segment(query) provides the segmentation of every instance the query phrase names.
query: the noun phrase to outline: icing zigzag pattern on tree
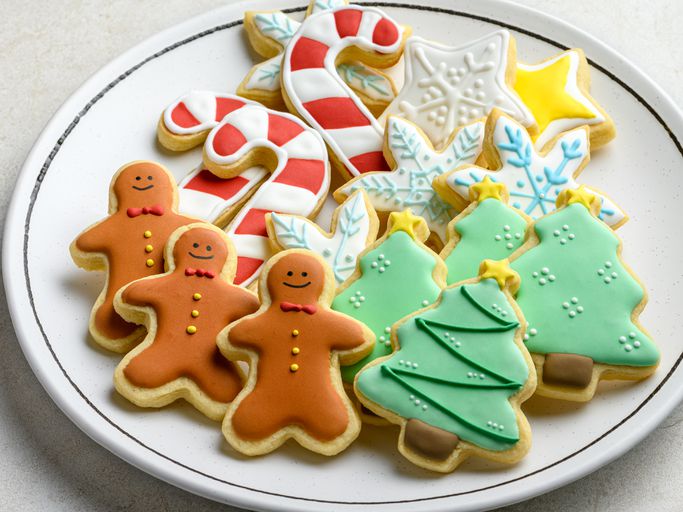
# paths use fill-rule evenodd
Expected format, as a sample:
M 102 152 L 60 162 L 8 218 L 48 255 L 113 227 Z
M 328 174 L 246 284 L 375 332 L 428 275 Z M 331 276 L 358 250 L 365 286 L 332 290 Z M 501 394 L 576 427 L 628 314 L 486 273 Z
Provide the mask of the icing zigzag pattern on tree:
M 446 226 L 455 214 L 453 208 L 439 197 L 432 187 L 433 180 L 444 173 L 465 164 L 473 163 L 479 156 L 481 152 L 484 133 L 484 121 L 478 121 L 463 127 L 451 136 L 450 141 L 441 152 L 435 151 L 420 129 L 410 122 L 392 115 L 389 119 L 385 137 L 385 155 L 394 171 L 386 172 L 366 173 L 350 181 L 335 192 L 335 199 L 340 200 L 357 190 L 364 190 L 368 195 L 375 209 L 380 212 L 402 211 L 405 207 L 425 219 L 430 230 L 437 235 L 442 243 L 446 241 Z
M 508 189 L 512 206 L 535 219 L 554 211 L 556 198 L 563 190 L 579 188 L 579 184 L 575 180 L 590 159 L 587 128 L 583 127 L 561 134 L 546 154 L 537 153 L 526 129 L 504 114 L 497 112 L 488 117 L 484 145 L 485 160 L 495 169 L 490 170 L 474 166 L 465 166 L 436 179 L 435 186 L 442 197 L 452 204 L 467 205 L 470 185 L 482 181 L 487 175 L 494 182 L 503 183 Z M 627 218 L 621 209 L 606 197 L 592 191 L 601 200 L 600 218 L 615 229 L 626 222 Z

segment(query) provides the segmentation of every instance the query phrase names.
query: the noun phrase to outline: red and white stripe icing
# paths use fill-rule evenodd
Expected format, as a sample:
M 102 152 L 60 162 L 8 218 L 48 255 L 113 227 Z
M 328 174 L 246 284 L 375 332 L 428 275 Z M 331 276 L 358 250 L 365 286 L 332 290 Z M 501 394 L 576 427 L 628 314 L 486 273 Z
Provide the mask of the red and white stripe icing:
M 238 202 L 265 178 L 267 171 L 261 167 L 253 167 L 230 179 L 223 179 L 214 175 L 200 164 L 179 182 L 179 212 L 213 223 Z M 171 103 L 163 112 L 164 125 L 172 133 L 178 135 L 192 135 L 212 129 L 220 123 L 225 116 L 247 105 L 258 105 L 256 103 L 234 95 L 216 93 L 208 91 L 191 91 Z
M 270 176 L 247 201 L 225 230 L 231 238 L 236 248 L 238 259 L 237 274 L 234 283 L 246 286 L 252 282 L 271 253 L 265 222 L 265 214 L 272 212 L 311 216 L 328 192 L 330 181 L 330 172 L 326 146 L 320 135 L 294 116 L 257 105 L 247 105 L 225 117 L 223 121 L 210 132 L 204 147 L 206 157 L 220 166 L 234 164 L 258 148 L 268 148 L 274 152 L 277 158 L 277 166 Z
M 383 128 L 353 91 L 342 81 L 335 68 L 335 62 L 340 52 L 350 46 L 383 54 L 395 53 L 401 47 L 403 28 L 378 9 L 359 6 L 346 6 L 329 11 L 324 11 L 307 18 L 292 39 L 283 58 L 282 83 L 291 103 L 299 115 L 320 132 L 331 149 L 353 176 L 370 171 L 386 171 L 390 170 L 382 155 L 383 137 Z

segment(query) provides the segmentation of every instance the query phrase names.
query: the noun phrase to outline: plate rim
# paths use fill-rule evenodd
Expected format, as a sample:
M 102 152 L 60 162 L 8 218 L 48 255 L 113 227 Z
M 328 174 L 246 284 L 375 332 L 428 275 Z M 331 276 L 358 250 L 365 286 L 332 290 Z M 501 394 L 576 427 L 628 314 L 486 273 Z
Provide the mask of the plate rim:
M 22 349 L 34 373 L 55 403 L 78 427 L 99 444 L 140 469 L 171 484 L 216 500 L 249 507 L 264 507 L 264 502 L 259 497 L 276 500 L 266 504 L 289 510 L 301 510 L 302 501 L 316 504 L 382 506 L 404 504 L 430 503 L 441 508 L 452 507 L 454 499 L 510 484 L 561 464 L 599 442 L 632 418 L 659 392 L 676 372 L 683 357 L 683 352 L 656 388 L 626 417 L 606 432 L 577 451 L 549 465 L 519 477 L 490 486 L 450 495 L 379 502 L 344 502 L 283 495 L 218 479 L 170 458 L 137 440 L 96 408 L 64 371 L 43 330 L 33 304 L 28 267 L 28 232 L 33 208 L 44 176 L 59 149 L 78 122 L 98 100 L 118 83 L 149 61 L 206 35 L 242 25 L 241 19 L 217 25 L 170 44 L 163 43 L 175 33 L 181 34 L 191 26 L 200 24 L 204 18 L 227 19 L 217 14 L 230 11 L 240 13 L 243 5 L 252 5 L 251 0 L 227 5 L 181 22 L 154 35 L 124 52 L 106 64 L 79 86 L 51 118 L 32 147 L 19 173 L 8 211 L 3 240 L 3 277 L 10 315 Z M 437 0 L 402 0 L 391 2 L 361 2 L 369 6 L 415 9 L 468 17 L 510 29 L 563 49 L 564 45 L 542 35 L 494 18 L 473 14 L 477 10 L 490 11 L 492 6 L 497 6 L 553 23 L 585 40 L 607 58 L 624 68 L 621 73 L 629 73 L 640 90 L 650 89 L 645 95 L 653 95 L 659 108 L 655 108 L 632 86 L 627 84 L 615 73 L 590 58 L 590 64 L 613 80 L 638 100 L 664 128 L 679 151 L 683 156 L 683 148 L 675 132 L 682 133 L 683 117 L 679 108 L 663 90 L 638 68 L 614 50 L 582 30 L 560 19 L 528 7 L 501 0 L 483 0 L 463 11 L 434 6 L 445 2 Z M 601 467 L 629 450 L 653 430 L 683 398 L 683 384 L 664 397 L 664 405 L 640 422 L 645 428 L 625 436 L 602 452 L 606 455 L 597 462 L 585 464 L 555 480 L 538 485 L 530 492 L 509 493 L 504 497 L 490 498 L 482 503 L 487 508 L 530 498 L 567 484 Z M 32 346 L 22 305 L 23 292 L 32 304 L 35 323 L 56 363 L 69 383 L 92 409 L 83 414 L 52 380 Z M 82 108 L 53 145 L 47 141 L 54 140 L 53 132 L 62 133 L 63 117 L 69 118 L 75 104 L 88 96 L 87 92 L 126 62 L 139 62 L 111 81 Z M 100 432 L 90 416 L 93 412 L 142 447 L 152 452 L 161 459 L 149 460 L 105 432 Z M 163 465 L 169 460 L 184 469 L 230 486 L 235 492 L 211 492 L 206 487 L 186 479 L 186 474 L 166 469 Z M 21 281 L 13 271 L 18 266 L 13 256 L 19 225 L 23 231 L 21 248 L 23 253 L 21 265 L 25 288 L 15 292 Z M 145 54 L 159 46 L 163 47 L 140 61 L 135 60 L 136 55 Z M 306 7 L 293 7 L 285 12 L 302 12 Z M 672 119 L 666 122 L 659 110 Z M 26 190 L 31 190 L 26 208 Z M 31 169 L 40 168 L 37 178 Z M 47 158 L 43 157 L 45 151 L 49 151 Z M 285 497 L 290 503 L 282 502 Z

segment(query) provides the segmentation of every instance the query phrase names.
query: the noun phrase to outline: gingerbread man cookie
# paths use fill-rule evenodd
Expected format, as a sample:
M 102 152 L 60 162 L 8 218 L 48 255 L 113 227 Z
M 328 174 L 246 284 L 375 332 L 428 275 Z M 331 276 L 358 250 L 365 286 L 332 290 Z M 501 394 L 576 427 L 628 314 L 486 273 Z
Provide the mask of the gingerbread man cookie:
M 136 161 L 125 165 L 118 170 L 112 179 L 109 196 L 109 216 L 86 229 L 71 243 L 70 252 L 75 263 L 86 270 L 107 271 L 107 278 L 104 287 L 93 307 L 90 319 L 89 330 L 95 342 L 106 349 L 118 352 L 127 352 L 143 336 L 143 330 L 136 325 L 125 322 L 115 311 L 113 303 L 116 292 L 125 285 L 135 280 L 164 272 L 163 248 L 170 234 L 178 227 L 196 221 L 191 218 L 179 215 L 177 211 L 178 196 L 174 178 L 166 168 L 159 164 L 148 161 Z
M 241 372 L 237 366 L 223 358 L 216 345 L 216 336 L 228 323 L 258 310 L 258 301 L 255 294 L 233 284 L 237 262 L 234 246 L 224 232 L 209 224 L 198 223 L 178 228 L 170 237 L 166 247 L 165 258 L 168 272 L 136 281 L 119 290 L 114 301 L 116 309 L 127 321 L 146 325 L 148 333 L 144 341 L 129 353 L 116 368 L 114 381 L 117 390 L 131 402 L 144 407 L 161 407 L 179 398 L 184 398 L 207 416 L 216 420 L 222 419 L 229 402 L 234 399 L 242 388 Z
M 259 288 L 262 305 L 257 313 L 231 324 L 218 336 L 217 343 L 223 354 L 232 360 L 241 359 L 249 362 L 250 370 L 246 386 L 229 407 L 223 423 L 223 434 L 235 449 L 247 455 L 258 455 L 272 451 L 292 437 L 305 448 L 326 455 L 334 455 L 346 448 L 357 436 L 360 430 L 360 419 L 344 391 L 340 375 L 339 364 L 351 364 L 368 354 L 374 344 L 374 335 L 363 324 L 329 308 L 336 288 L 333 273 L 321 256 L 307 250 L 293 249 L 276 254 L 268 261 L 260 277 Z

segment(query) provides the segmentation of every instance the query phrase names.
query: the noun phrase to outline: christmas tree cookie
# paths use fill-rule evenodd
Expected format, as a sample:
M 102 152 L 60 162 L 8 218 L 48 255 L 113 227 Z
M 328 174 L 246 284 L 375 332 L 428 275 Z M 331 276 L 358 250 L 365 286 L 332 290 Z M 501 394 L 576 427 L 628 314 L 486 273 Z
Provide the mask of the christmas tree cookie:
M 436 238 L 435 242 L 440 248 L 445 242 L 448 222 L 454 217 L 455 211 L 452 206 L 442 200 L 432 187 L 432 181 L 444 173 L 465 164 L 474 163 L 481 153 L 484 130 L 484 120 L 479 120 L 458 129 L 451 135 L 443 150 L 437 152 L 420 128 L 409 121 L 396 116 L 391 116 L 387 123 L 384 142 L 384 156 L 393 171 L 387 172 L 369 172 L 355 178 L 338 189 L 334 194 L 335 199 L 340 202 L 356 190 L 364 190 L 377 211 L 386 214 L 394 211 L 399 212 L 406 208 L 411 208 L 412 212 L 423 217 L 432 233 Z
M 362 253 L 355 272 L 338 291 L 331 308 L 346 314 L 366 324 L 375 335 L 376 339 L 372 352 L 356 364 L 342 368 L 342 378 L 345 383 L 352 384 L 355 376 L 361 368 L 374 359 L 390 354 L 392 350 L 390 332 L 392 324 L 405 316 L 434 302 L 445 285 L 446 269 L 442 260 L 423 243 L 430 233 L 424 220 L 406 210 L 400 213 L 395 212 L 390 215 L 386 234 Z
M 522 341 L 524 321 L 521 313 L 511 296 L 519 284 L 519 276 L 507 266 L 507 261 L 485 260 L 482 264 L 480 277 L 446 288 L 436 303 L 401 320 L 392 327 L 391 336 L 396 352 L 390 356 L 376 361 L 361 371 L 355 382 L 355 391 L 362 404 L 377 414 L 400 426 L 399 451 L 418 466 L 436 471 L 450 472 L 471 455 L 507 463 L 514 463 L 523 457 L 530 448 L 530 427 L 519 406 L 534 392 L 536 380 L 532 361 Z
M 483 153 L 488 168 L 466 165 L 436 178 L 432 184 L 444 200 L 462 210 L 469 204 L 469 186 L 489 176 L 492 181 L 505 184 L 509 192 L 511 205 L 535 220 L 555 210 L 555 200 L 562 191 L 580 187 L 575 179 L 589 162 L 590 158 L 588 127 L 583 126 L 561 134 L 547 144 L 541 152 L 535 150 L 531 136 L 523 126 L 499 110 L 494 110 L 487 119 Z M 615 229 L 627 222 L 627 217 L 621 209 L 606 197 L 590 190 L 600 201 L 599 218 Z
M 528 322 L 525 344 L 532 354 L 539 376 L 538 394 L 555 398 L 576 401 L 586 401 L 593 398 L 599 379 L 639 380 L 653 374 L 659 361 L 659 351 L 649 336 L 638 323 L 638 318 L 647 301 L 644 289 L 621 259 L 621 242 L 611 229 L 597 218 L 601 200 L 582 187 L 561 193 L 557 201 L 558 211 L 535 222 L 529 232 L 529 238 L 510 265 L 521 277 L 522 283 L 517 295 L 517 301 Z
M 473 184 L 470 188 L 470 196 L 471 204 L 448 225 L 449 241 L 440 254 L 444 260 L 448 269 L 447 284 L 451 284 L 477 276 L 480 264 L 485 259 L 499 260 L 507 258 L 524 243 L 528 219 L 524 214 L 507 205 L 509 197 L 505 185 L 493 182 L 487 175 L 483 181 Z

